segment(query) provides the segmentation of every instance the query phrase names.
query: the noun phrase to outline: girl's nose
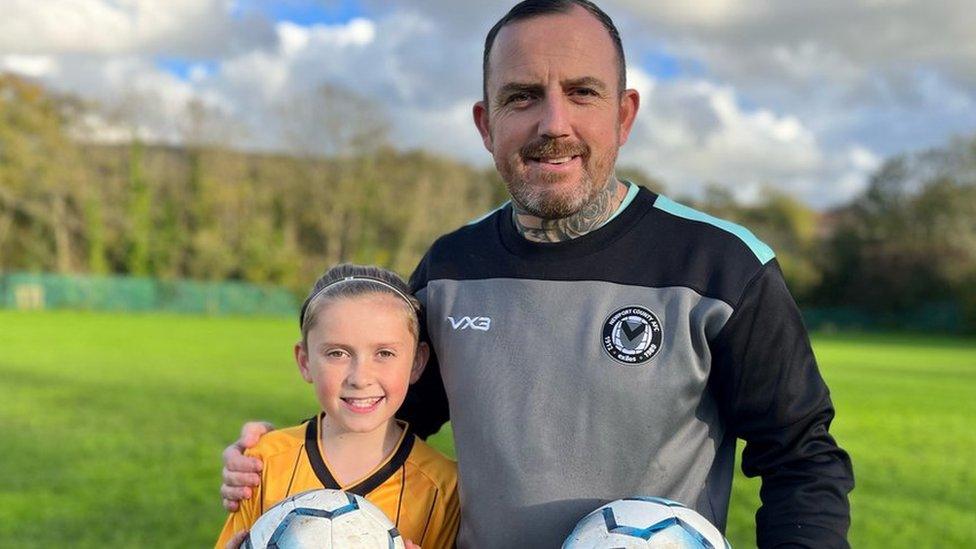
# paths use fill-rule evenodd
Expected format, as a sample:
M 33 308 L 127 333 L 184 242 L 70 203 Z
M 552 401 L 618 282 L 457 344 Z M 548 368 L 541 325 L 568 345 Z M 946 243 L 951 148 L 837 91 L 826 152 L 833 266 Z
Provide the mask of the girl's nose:
M 349 373 L 346 379 L 346 383 L 353 388 L 363 388 L 369 386 L 372 380 L 372 376 L 369 365 L 357 360 L 352 363 Z

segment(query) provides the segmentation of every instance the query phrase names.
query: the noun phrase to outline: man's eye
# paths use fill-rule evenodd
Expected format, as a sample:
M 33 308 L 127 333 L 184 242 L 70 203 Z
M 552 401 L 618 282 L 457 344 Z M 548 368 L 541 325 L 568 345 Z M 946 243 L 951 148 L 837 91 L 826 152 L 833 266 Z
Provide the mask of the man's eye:
M 596 91 L 592 89 L 588 88 L 578 88 L 574 89 L 572 93 L 579 96 L 594 96 L 598 95 Z
M 345 351 L 336 349 L 334 349 L 326 352 L 326 356 L 330 358 L 341 358 L 345 356 L 346 355 Z
M 514 103 L 524 103 L 531 100 L 531 96 L 527 93 L 518 93 L 510 95 L 505 102 L 509 104 Z
M 390 350 L 381 350 L 377 353 L 380 357 L 385 358 L 391 358 L 396 356 L 395 352 L 394 352 Z

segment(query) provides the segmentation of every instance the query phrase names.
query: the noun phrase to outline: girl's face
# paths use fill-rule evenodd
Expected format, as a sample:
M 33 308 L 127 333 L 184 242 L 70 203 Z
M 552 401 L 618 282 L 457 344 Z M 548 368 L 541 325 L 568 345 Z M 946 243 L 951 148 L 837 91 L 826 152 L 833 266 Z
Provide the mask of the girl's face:
M 316 324 L 309 329 L 306 350 L 299 341 L 294 350 L 302 378 L 313 385 L 329 426 L 343 432 L 367 433 L 385 427 L 404 400 L 408 386 L 419 378 L 428 357 L 428 349 L 426 343 L 416 344 L 415 336 L 410 332 L 407 313 L 402 299 L 393 295 L 378 292 L 354 297 L 343 297 L 327 301 L 321 307 Z

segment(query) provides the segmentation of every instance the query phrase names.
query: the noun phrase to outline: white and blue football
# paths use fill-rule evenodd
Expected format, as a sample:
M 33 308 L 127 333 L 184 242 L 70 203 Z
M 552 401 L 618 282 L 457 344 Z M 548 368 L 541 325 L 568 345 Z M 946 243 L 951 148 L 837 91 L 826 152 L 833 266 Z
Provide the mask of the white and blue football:
M 613 501 L 597 509 L 579 521 L 573 531 L 562 545 L 562 549 L 634 549 L 638 548 L 671 549 L 731 549 L 730 545 L 716 527 L 698 513 L 677 502 L 657 497 L 634 497 Z
M 389 519 L 376 507 L 361 496 L 338 490 L 321 489 L 303 492 L 283 500 L 269 509 L 255 522 L 241 547 L 247 549 L 333 549 L 401 549 L 405 547 L 402 537 Z

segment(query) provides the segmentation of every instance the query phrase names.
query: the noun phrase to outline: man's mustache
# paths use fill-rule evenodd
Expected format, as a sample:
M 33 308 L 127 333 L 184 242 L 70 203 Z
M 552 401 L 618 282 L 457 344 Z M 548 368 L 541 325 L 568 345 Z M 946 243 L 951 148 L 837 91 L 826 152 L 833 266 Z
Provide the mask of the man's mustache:
M 524 145 L 520 150 L 521 157 L 525 159 L 556 158 L 571 156 L 581 156 L 584 160 L 589 157 L 590 149 L 586 143 L 579 141 L 568 141 L 564 139 L 544 137 L 540 137 Z

